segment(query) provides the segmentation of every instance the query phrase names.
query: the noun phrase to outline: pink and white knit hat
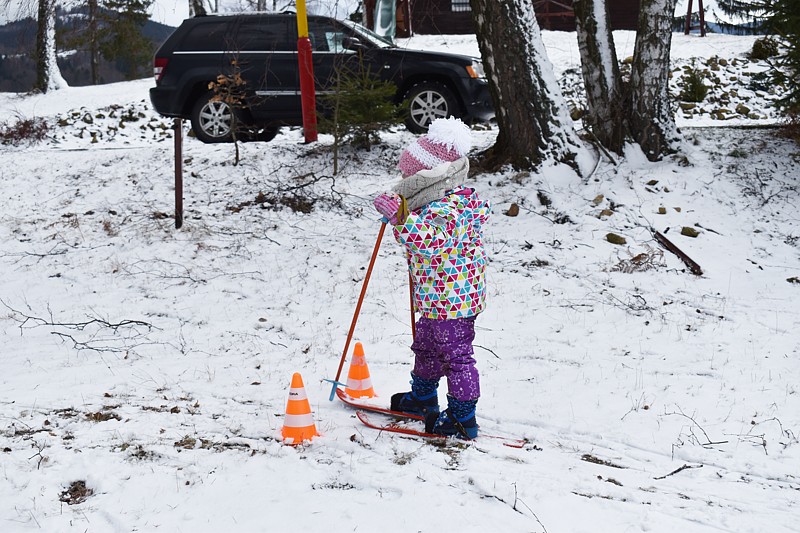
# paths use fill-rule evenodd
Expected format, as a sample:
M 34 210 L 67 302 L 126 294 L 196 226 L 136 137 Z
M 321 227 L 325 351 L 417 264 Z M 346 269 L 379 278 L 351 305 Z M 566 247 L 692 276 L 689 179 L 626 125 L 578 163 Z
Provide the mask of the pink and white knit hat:
M 397 166 L 400 170 L 404 178 L 415 174 L 422 170 L 431 169 L 444 163 L 454 161 L 466 155 L 471 147 L 470 129 L 460 119 L 453 117 L 436 119 L 430 124 L 428 132 L 406 148 L 402 153 Z

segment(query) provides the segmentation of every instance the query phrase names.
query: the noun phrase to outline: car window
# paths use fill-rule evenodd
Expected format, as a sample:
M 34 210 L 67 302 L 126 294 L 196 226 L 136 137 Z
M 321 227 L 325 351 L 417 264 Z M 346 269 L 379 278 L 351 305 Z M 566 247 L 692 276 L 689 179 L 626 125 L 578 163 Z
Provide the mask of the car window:
M 289 31 L 289 26 L 285 18 L 255 17 L 251 20 L 244 20 L 237 33 L 236 42 L 240 51 L 296 51 L 296 37 L 292 38 Z
M 211 21 L 198 24 L 191 28 L 187 34 L 180 48 L 187 51 L 211 51 L 224 49 L 223 43 L 227 40 L 226 36 L 226 32 L 229 27 L 228 23 L 224 21 Z
M 312 44 L 313 51 L 327 51 L 339 53 L 344 52 L 343 41 L 345 36 L 349 34 L 344 27 L 339 26 L 335 24 L 330 20 L 323 19 L 319 20 L 313 20 L 309 21 L 309 38 Z
M 354 31 L 358 36 L 379 48 L 396 48 L 396 45 L 389 40 L 362 26 L 352 21 L 340 21 L 346 26 Z

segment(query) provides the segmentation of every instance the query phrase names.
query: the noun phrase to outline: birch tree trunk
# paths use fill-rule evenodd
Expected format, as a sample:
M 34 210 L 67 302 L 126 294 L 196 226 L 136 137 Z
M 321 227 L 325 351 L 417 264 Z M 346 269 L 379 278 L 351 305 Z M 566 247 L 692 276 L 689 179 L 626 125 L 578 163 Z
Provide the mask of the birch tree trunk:
M 621 155 L 626 135 L 625 120 L 625 105 L 619 68 L 610 27 L 606 0 L 574 0 L 573 6 L 575 13 L 582 72 L 587 99 L 588 108 L 583 120 L 587 127 L 604 147 Z
M 56 11 L 56 0 L 39 0 L 38 6 L 36 60 L 37 66 L 37 77 L 35 89 L 44 92 L 69 87 L 61 74 L 57 63 L 55 33 Z
M 656 161 L 666 154 L 674 152 L 678 137 L 673 114 L 670 108 L 668 85 L 670 70 L 670 55 L 672 28 L 672 18 L 675 10 L 676 0 L 642 0 L 641 3 L 631 76 L 631 105 L 629 122 L 633 138 L 638 143 L 649 160 Z
M 582 174 L 588 170 L 590 156 L 579 140 L 566 107 L 551 64 L 545 50 L 531 0 L 470 0 L 478 41 L 494 104 L 499 132 L 495 145 L 484 154 L 483 166 L 495 168 L 509 163 L 519 169 L 535 168 L 547 159 L 568 164 Z

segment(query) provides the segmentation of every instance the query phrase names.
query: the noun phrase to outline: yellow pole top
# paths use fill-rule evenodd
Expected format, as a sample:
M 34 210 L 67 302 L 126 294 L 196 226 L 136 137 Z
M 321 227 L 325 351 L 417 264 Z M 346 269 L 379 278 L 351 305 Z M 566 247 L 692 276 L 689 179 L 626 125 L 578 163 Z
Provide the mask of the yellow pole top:
M 298 34 L 298 38 L 308 37 L 308 27 L 305 0 L 296 0 Z

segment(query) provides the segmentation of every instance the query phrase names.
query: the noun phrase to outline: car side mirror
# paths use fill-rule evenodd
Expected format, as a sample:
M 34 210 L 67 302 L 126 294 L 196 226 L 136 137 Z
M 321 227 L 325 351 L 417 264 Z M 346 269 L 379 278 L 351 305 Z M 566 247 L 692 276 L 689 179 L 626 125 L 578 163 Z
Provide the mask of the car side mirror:
M 351 36 L 347 36 L 343 38 L 342 44 L 343 48 L 349 50 L 360 50 L 364 48 L 364 44 L 356 37 Z

